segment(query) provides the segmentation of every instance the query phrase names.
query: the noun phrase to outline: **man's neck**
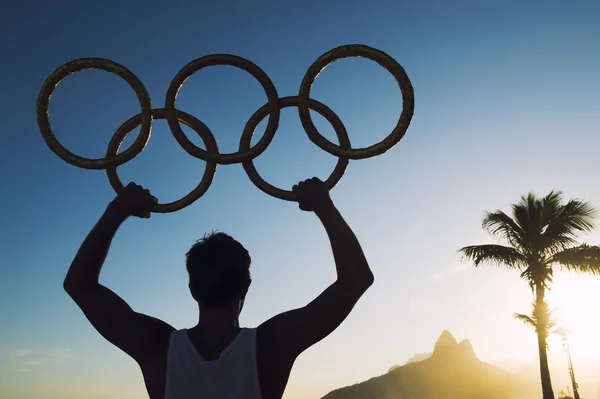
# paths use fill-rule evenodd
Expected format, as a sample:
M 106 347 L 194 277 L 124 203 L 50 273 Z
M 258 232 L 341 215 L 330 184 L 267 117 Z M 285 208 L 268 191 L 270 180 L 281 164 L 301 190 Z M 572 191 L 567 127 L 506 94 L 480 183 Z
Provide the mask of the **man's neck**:
M 197 325 L 197 329 L 204 330 L 227 331 L 239 328 L 239 315 L 236 309 L 230 308 L 219 309 L 205 308 L 200 308 L 200 312 L 199 321 Z

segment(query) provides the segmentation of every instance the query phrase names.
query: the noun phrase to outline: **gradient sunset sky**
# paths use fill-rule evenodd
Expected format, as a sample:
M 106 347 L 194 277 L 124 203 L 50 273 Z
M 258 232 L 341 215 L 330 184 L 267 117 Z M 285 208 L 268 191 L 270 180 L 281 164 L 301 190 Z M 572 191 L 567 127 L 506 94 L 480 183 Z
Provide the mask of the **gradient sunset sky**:
M 583 198 L 600 207 L 600 3 L 596 1 L 325 1 L 303 1 L 138 2 L 120 1 L 9 2 L 0 13 L 0 70 L 2 209 L 0 251 L 0 397 L 15 399 L 107 399 L 147 397 L 137 364 L 99 335 L 62 289 L 62 280 L 79 245 L 115 195 L 104 172 L 79 169 L 65 163 L 48 149 L 35 122 L 35 99 L 45 79 L 57 67 L 77 57 L 106 57 L 126 66 L 146 84 L 155 108 L 163 107 L 167 87 L 179 69 L 193 59 L 215 53 L 237 54 L 257 64 L 271 77 L 281 97 L 297 94 L 304 73 L 317 57 L 340 44 L 363 43 L 387 52 L 405 68 L 415 88 L 415 116 L 404 140 L 385 155 L 352 163 L 331 195 L 361 241 L 375 275 L 375 283 L 341 327 L 298 359 L 284 398 L 290 399 L 318 398 L 333 389 L 385 373 L 392 364 L 402 364 L 415 353 L 429 351 L 445 328 L 459 339 L 469 338 L 481 360 L 494 363 L 506 359 L 527 362 L 537 359 L 535 335 L 511 315 L 530 311 L 531 290 L 516 272 L 490 268 L 476 269 L 460 260 L 456 250 L 466 245 L 493 242 L 480 227 L 483 210 L 505 209 L 529 190 L 543 196 L 553 189 L 563 190 L 565 198 Z M 335 279 L 335 269 L 326 235 L 315 216 L 298 210 L 294 204 L 271 198 L 253 186 L 240 165 L 218 166 L 214 182 L 206 195 L 185 210 L 144 220 L 130 219 L 117 234 L 100 279 L 138 311 L 160 318 L 179 329 L 195 325 L 198 312 L 187 288 L 184 254 L 194 241 L 215 228 L 240 240 L 251 253 L 253 282 L 240 323 L 253 327 L 277 313 L 307 304 Z M 101 158 L 115 129 L 140 110 L 134 93 L 121 78 L 99 71 L 86 71 L 67 78 L 57 89 L 50 105 L 51 122 L 59 140 L 74 153 Z M 394 126 L 401 111 L 401 94 L 392 76 L 376 64 L 364 59 L 347 59 L 331 65 L 318 77 L 311 96 L 332 108 L 344 122 L 354 147 L 363 147 L 384 139 Z M 212 67 L 195 74 L 181 89 L 176 106 L 200 119 L 213 131 L 222 152 L 235 151 L 246 120 L 267 101 L 263 89 L 249 74 L 231 67 Z M 118 170 L 123 180 L 145 185 L 164 203 L 186 195 L 202 177 L 204 163 L 186 154 L 172 137 L 165 121 L 155 121 L 146 151 Z M 272 144 L 255 163 L 265 180 L 286 189 L 312 175 L 326 178 L 337 161 L 307 140 L 294 107 L 282 110 L 280 126 Z M 581 277 L 560 273 L 549 298 L 573 331 L 572 344 L 574 363 L 600 366 L 599 315 L 600 277 Z M 322 132 L 333 140 L 333 129 L 320 117 L 314 118 Z M 550 340 L 551 357 L 562 361 L 560 343 Z M 600 245 L 600 229 L 581 240 Z M 560 379 L 567 373 L 564 367 L 551 370 Z M 264 120 L 255 133 L 259 138 L 267 124 Z

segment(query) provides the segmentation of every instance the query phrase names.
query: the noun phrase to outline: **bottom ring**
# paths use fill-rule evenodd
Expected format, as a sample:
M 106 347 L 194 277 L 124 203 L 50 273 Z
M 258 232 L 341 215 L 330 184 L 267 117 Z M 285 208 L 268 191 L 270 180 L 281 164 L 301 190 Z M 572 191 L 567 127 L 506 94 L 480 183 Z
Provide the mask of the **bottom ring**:
M 253 160 L 249 160 L 242 163 L 245 170 L 250 180 L 262 191 L 274 197 L 288 201 L 298 201 L 292 191 L 280 189 L 266 182 L 258 173 L 254 165 Z M 340 147 L 347 149 L 351 148 L 349 138 L 345 127 L 339 117 L 329 108 L 325 105 L 315 100 L 309 98 L 308 107 L 325 117 L 333 127 L 340 143 Z M 269 114 L 267 103 L 253 114 L 247 123 L 240 141 L 239 151 L 245 151 L 249 149 L 254 131 L 260 122 Z M 339 181 L 343 175 L 349 162 L 347 158 L 339 157 L 338 161 L 332 173 L 325 182 L 330 191 Z M 292 106 L 298 106 L 298 96 L 281 97 L 278 102 L 280 109 Z
M 158 213 L 168 213 L 177 211 L 186 207 L 194 202 L 206 193 L 212 182 L 216 169 L 216 163 L 212 162 L 207 162 L 204 174 L 201 181 L 197 187 L 186 196 L 174 202 L 163 204 L 156 204 L 151 210 L 151 212 Z M 206 125 L 196 118 L 182 111 L 176 110 L 176 115 L 179 122 L 183 123 L 195 131 L 202 139 L 206 147 L 207 152 L 212 153 L 218 153 L 218 147 L 213 134 Z M 122 124 L 113 136 L 108 146 L 106 157 L 118 154 L 119 148 L 127 135 L 135 128 L 141 124 L 141 114 L 138 114 Z M 118 175 L 116 167 L 106 169 L 107 175 L 110 183 L 117 195 L 124 187 Z M 165 119 L 166 112 L 164 108 L 151 110 L 153 119 Z

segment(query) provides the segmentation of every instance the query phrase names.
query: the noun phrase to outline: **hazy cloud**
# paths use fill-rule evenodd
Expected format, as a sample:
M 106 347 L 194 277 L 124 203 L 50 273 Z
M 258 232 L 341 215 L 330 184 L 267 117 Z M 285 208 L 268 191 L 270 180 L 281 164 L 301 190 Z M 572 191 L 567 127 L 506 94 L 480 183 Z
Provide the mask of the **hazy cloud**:
M 37 358 L 35 359 L 27 360 L 25 363 L 29 366 L 37 366 L 48 363 L 52 360 L 48 358 Z
M 15 356 L 20 357 L 22 357 L 30 355 L 32 352 L 32 350 L 27 348 L 21 348 L 19 349 L 15 349 L 14 352 Z
M 61 364 L 71 356 L 71 349 L 67 348 L 7 348 L 9 349 L 0 350 L 0 361 L 11 366 L 11 370 L 15 372 L 28 372 L 36 368 L 46 365 L 54 365 Z
M 419 235 L 426 230 L 428 223 L 428 222 L 424 220 L 412 226 L 403 234 L 404 238 L 411 238 Z

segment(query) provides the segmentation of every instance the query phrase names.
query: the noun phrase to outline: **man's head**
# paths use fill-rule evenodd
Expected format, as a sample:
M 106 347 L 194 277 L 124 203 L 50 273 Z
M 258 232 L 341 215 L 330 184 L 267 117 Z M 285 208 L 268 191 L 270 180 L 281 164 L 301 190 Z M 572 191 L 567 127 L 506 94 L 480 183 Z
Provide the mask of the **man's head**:
M 195 243 L 186 255 L 186 267 L 189 274 L 189 286 L 193 297 L 202 307 L 211 308 L 224 308 L 232 306 L 241 306 L 251 281 L 249 271 L 251 260 L 248 252 L 242 245 L 227 234 L 213 232 Z

